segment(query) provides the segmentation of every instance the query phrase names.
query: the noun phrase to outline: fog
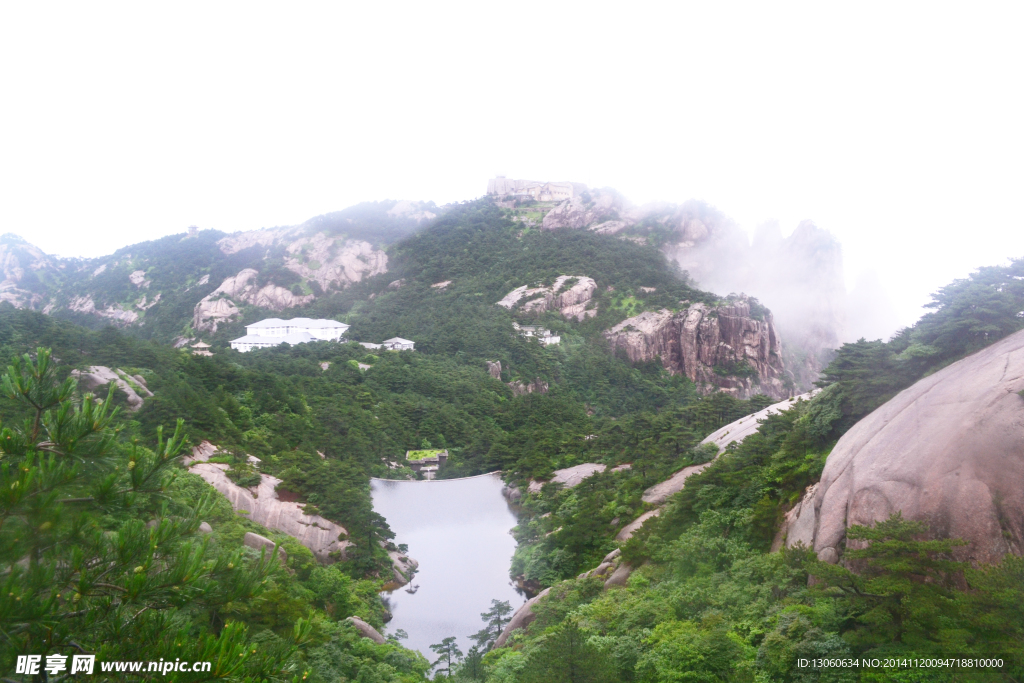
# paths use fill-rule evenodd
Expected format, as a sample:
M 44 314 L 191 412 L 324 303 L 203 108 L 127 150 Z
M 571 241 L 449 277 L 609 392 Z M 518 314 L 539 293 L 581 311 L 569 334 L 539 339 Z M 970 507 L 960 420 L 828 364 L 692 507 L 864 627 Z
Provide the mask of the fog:
M 808 219 L 840 242 L 848 313 L 844 329 L 880 337 L 917 319 L 930 292 L 975 268 L 1024 254 L 1024 222 L 1019 197 L 1024 153 L 1021 18 L 1020 3 L 944 6 L 931 3 L 637 5 L 521 2 L 509 5 L 175 3 L 171 4 L 5 3 L 0 10 L 0 83 L 5 99 L 0 130 L 0 231 L 19 233 L 52 254 L 98 256 L 130 243 L 182 231 L 190 225 L 229 231 L 288 224 L 367 200 L 408 198 L 450 202 L 479 196 L 494 174 L 616 187 L 634 202 L 704 200 L 724 211 L 753 242 L 758 226 L 775 220 L 784 239 Z M 800 291 L 764 294 L 780 312 Z

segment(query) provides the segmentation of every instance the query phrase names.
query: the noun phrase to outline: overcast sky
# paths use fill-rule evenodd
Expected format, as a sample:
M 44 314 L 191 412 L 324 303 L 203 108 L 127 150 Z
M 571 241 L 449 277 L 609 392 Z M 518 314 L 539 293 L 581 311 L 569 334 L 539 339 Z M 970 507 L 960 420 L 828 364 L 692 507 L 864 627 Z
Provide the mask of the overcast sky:
M 902 324 L 916 320 L 929 292 L 981 265 L 1005 263 L 1008 256 L 1024 256 L 1024 133 L 1022 3 L 692 3 L 516 3 L 498 3 L 12 3 L 0 5 L 0 231 L 18 233 L 50 253 L 91 257 L 195 225 L 229 231 L 290 224 L 365 200 L 412 198 L 443 203 L 480 196 L 495 173 L 540 180 L 569 180 L 617 188 L 633 201 L 706 199 L 750 229 L 776 218 L 786 234 L 805 218 L 836 234 L 844 245 L 848 285 L 873 273 L 895 302 Z

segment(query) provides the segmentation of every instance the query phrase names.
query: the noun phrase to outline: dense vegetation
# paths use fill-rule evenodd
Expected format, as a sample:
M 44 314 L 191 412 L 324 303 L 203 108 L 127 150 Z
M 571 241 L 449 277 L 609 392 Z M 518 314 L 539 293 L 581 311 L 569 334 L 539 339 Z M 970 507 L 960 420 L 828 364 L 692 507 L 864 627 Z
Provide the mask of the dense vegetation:
M 599 681 L 876 681 L 1014 681 L 1024 672 L 1024 560 L 1011 555 L 994 567 L 971 567 L 951 559 L 956 540 L 921 541 L 923 526 L 896 517 L 873 528 L 851 528 L 850 537 L 870 542 L 866 548 L 848 552 L 859 572 L 820 563 L 804 548 L 768 553 L 783 514 L 819 476 L 834 442 L 858 420 L 915 380 L 1024 327 L 1024 259 L 1005 267 L 986 268 L 937 292 L 930 313 L 888 342 L 863 340 L 843 346 L 823 375 L 824 391 L 811 401 L 764 421 L 758 433 L 731 447 L 669 502 L 662 515 L 646 524 L 623 548 L 623 558 L 637 568 L 625 589 L 604 590 L 599 578 L 556 582 L 560 573 L 549 568 L 578 546 L 578 528 L 594 527 L 601 551 L 612 547 L 604 518 L 618 512 L 617 503 L 643 490 L 635 472 L 596 476 L 569 491 L 548 490 L 526 499 L 519 534 L 544 540 L 516 556 L 528 570 L 541 558 L 540 585 L 554 584 L 553 597 L 540 604 L 538 620 L 511 646 L 485 656 L 486 681 L 567 681 L 570 663 L 577 665 L 576 680 Z M 1002 656 L 1008 665 L 1002 672 L 799 669 L 798 658 L 945 656 Z M 636 460 L 646 449 L 626 446 L 622 458 Z M 703 459 L 695 453 L 675 466 Z M 670 424 L 689 426 L 682 414 Z M 654 432 L 668 436 L 667 424 Z
M 794 669 L 796 658 L 872 654 L 1000 654 L 1021 674 L 1024 567 L 1015 557 L 994 568 L 970 568 L 949 560 L 950 542 L 920 542 L 918 527 L 897 517 L 872 529 L 851 530 L 867 541 L 857 574 L 819 563 L 802 549 L 769 553 L 781 516 L 816 479 L 834 442 L 861 417 L 921 377 L 1024 326 L 1024 261 L 981 271 L 936 293 L 932 313 L 888 342 L 862 340 L 838 350 L 816 399 L 766 421 L 759 432 L 717 458 L 623 547 L 623 558 L 638 569 L 625 588 L 605 591 L 598 579 L 575 579 L 615 547 L 615 531 L 644 512 L 643 490 L 685 466 L 710 461 L 717 453 L 699 442 L 714 430 L 771 402 L 761 395 L 745 402 L 721 393 L 701 397 L 691 383 L 653 363 L 634 365 L 610 353 L 599 332 L 642 310 L 717 299 L 693 288 L 652 246 L 583 231 L 537 231 L 511 219 L 512 212 L 482 201 L 453 206 L 419 233 L 377 204 L 315 219 L 309 229 L 390 242 L 389 272 L 339 291 L 321 293 L 307 308 L 288 313 L 346 320 L 351 338 L 373 342 L 397 335 L 417 341 L 416 353 L 371 353 L 357 344 L 313 343 L 240 354 L 226 347 L 243 325 L 269 313 L 252 307 L 212 337 L 214 356 L 195 356 L 166 344 L 185 329 L 195 301 L 242 268 L 259 264 L 263 281 L 305 288 L 272 250 L 252 249 L 224 258 L 211 230 L 189 239 L 178 236 L 121 250 L 98 276 L 91 262 L 80 269 L 111 303 L 132 298 L 126 274 L 140 267 L 164 295 L 139 327 L 95 329 L 95 316 L 60 320 L 0 304 L 0 356 L 17 360 L 0 401 L 0 547 L 2 667 L 18 653 L 58 650 L 69 642 L 112 658 L 145 659 L 187 639 L 195 653 L 222 651 L 234 663 L 219 670 L 226 678 L 385 681 L 423 680 L 431 664 L 393 641 L 375 646 L 343 622 L 353 615 L 381 628 L 386 614 L 376 594 L 390 570 L 384 548 L 393 535 L 369 502 L 370 476 L 409 477 L 405 451 L 446 448 L 450 453 L 442 478 L 502 470 L 511 486 L 548 478 L 554 469 L 590 462 L 609 466 L 570 491 L 551 484 L 524 498 L 512 574 L 529 590 L 553 587 L 529 631 L 486 653 L 509 614 L 495 603 L 465 656 L 451 638 L 436 644 L 435 676 L 478 681 L 762 681 L 875 680 L 873 672 L 823 672 Z M 206 483 L 177 465 L 178 452 L 207 438 L 225 450 L 233 481 L 252 484 L 261 472 L 281 477 L 284 490 L 349 531 L 349 561 L 320 567 L 304 547 L 238 516 Z M 597 316 L 569 322 L 553 311 L 529 318 L 562 336 L 562 344 L 548 348 L 515 333 L 512 322 L 528 320 L 493 304 L 516 286 L 551 282 L 562 273 L 595 278 Z M 141 376 L 155 395 L 133 414 L 118 390 L 99 406 L 66 381 L 72 371 L 94 365 L 116 367 Z M 246 530 L 271 536 L 289 551 L 284 565 L 241 546 Z M 547 381 L 550 391 L 516 396 L 509 382 Z M 80 275 L 54 275 L 70 297 Z M 489 376 L 485 361 L 501 361 L 501 379 Z M 58 429 L 57 420 L 66 420 L 82 433 Z M 197 533 L 201 520 L 213 526 L 208 536 Z M 160 434 L 180 421 L 175 438 Z

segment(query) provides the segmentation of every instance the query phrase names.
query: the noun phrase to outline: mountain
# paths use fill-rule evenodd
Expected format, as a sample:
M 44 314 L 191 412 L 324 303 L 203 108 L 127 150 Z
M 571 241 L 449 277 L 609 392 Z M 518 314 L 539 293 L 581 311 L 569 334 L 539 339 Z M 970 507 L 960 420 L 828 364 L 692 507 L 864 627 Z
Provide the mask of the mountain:
M 838 263 L 833 240 L 808 224 L 781 242 L 764 230 L 752 246 L 731 236 L 730 222 L 705 205 L 664 206 L 641 216 L 610 194 L 567 183 L 513 185 L 523 197 L 490 197 L 440 208 L 391 202 L 363 205 L 294 226 L 229 235 L 195 230 L 87 261 L 48 257 L 18 238 L 3 237 L 6 303 L 0 305 L 0 355 L 21 356 L 0 398 L 0 573 L 6 577 L 0 662 L 13 669 L 16 655 L 74 648 L 121 660 L 226 652 L 238 680 L 426 681 L 430 662 L 380 634 L 389 614 L 378 593 L 415 564 L 370 502 L 369 477 L 414 478 L 407 451 L 445 448 L 439 479 L 501 471 L 519 516 L 509 577 L 534 596 L 529 620 L 486 622 L 504 646 L 468 652 L 454 678 L 492 682 L 568 680 L 567 668 L 598 681 L 828 680 L 836 672 L 800 668 L 800 659 L 934 661 L 955 651 L 973 662 L 996 655 L 1003 668 L 952 672 L 962 680 L 1019 680 L 1024 670 L 1024 560 L 1020 559 L 1018 343 L 1024 327 L 1024 259 L 975 273 L 936 292 L 927 316 L 889 340 L 841 344 L 831 360 L 813 351 L 837 325 L 828 288 Z M 747 268 L 756 245 L 773 258 L 804 259 L 823 291 L 821 330 L 809 326 L 801 359 L 776 312 L 750 292 L 710 291 L 696 285 Z M 412 339 L 416 351 L 372 351 L 357 343 L 316 342 L 238 353 L 227 345 L 242 325 L 279 312 L 346 321 L 350 340 Z M 213 355 L 195 355 L 172 342 L 201 333 Z M 831 679 L 881 680 L 888 674 L 870 666 Z M 166 439 L 179 418 L 189 462 Z M 820 392 L 784 402 L 814 375 Z M 86 398 L 110 392 L 110 405 Z
M 95 328 L 111 324 L 133 330 L 138 336 L 169 342 L 216 331 L 224 323 L 243 319 L 246 311 L 259 309 L 258 316 L 298 307 L 388 269 L 384 247 L 423 226 L 442 210 L 429 203 L 389 201 L 363 204 L 311 219 L 297 226 L 250 231 L 228 235 L 214 230 L 196 230 L 126 247 L 109 256 L 93 259 L 62 259 L 49 256 L 15 235 L 0 237 L 0 255 L 4 264 L 4 281 L 0 285 L 0 297 L 17 307 L 37 310 Z
M 680 205 L 662 202 L 635 206 L 611 188 L 591 189 L 578 185 L 576 196 L 558 201 L 538 202 L 531 199 L 501 197 L 523 223 L 549 230 L 564 228 L 586 230 L 658 247 L 670 261 L 686 272 L 697 286 L 724 294 L 741 292 L 758 298 L 773 310 L 780 335 L 787 340 L 785 361 L 800 387 L 808 387 L 827 362 L 831 352 L 846 340 L 846 295 L 840 244 L 830 233 L 804 220 L 790 236 L 783 238 L 777 224 L 759 226 L 752 243 L 745 232 L 723 213 L 701 201 L 691 200 Z

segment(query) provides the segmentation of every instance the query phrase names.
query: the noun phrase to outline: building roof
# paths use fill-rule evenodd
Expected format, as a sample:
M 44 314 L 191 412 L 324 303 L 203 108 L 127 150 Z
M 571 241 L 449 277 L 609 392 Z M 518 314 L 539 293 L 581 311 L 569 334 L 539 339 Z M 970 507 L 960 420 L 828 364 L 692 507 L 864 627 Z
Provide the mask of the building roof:
M 368 349 L 379 349 L 382 345 L 377 343 L 359 342 L 360 345 Z
M 395 337 L 384 341 L 383 344 L 414 344 L 414 342 L 410 340 L 404 339 L 399 337 Z
M 199 341 L 199 342 L 192 344 L 192 348 L 210 348 L 210 345 Z
M 322 341 L 307 332 L 295 332 L 282 336 L 269 337 L 260 335 L 248 335 L 232 340 L 231 343 L 253 343 L 277 345 L 283 343 L 294 344 L 315 341 Z
M 248 328 L 298 327 L 304 327 L 312 329 L 324 329 L 343 328 L 348 329 L 350 325 L 333 320 L 325 319 L 313 319 L 301 317 L 285 320 L 277 318 L 268 318 L 246 326 Z

